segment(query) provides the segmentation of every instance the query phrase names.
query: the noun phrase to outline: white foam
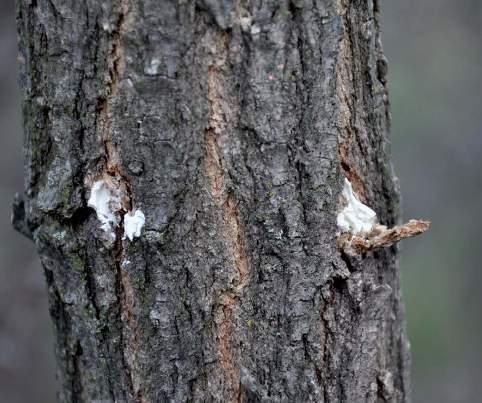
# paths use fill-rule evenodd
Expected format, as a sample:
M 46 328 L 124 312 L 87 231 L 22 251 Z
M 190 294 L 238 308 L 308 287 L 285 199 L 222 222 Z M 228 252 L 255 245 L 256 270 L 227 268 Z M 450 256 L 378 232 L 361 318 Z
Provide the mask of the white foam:
M 354 234 L 370 232 L 377 221 L 376 213 L 372 209 L 360 202 L 353 191 L 351 183 L 345 178 L 344 186 L 342 194 L 348 205 L 337 215 L 337 225 L 342 232 L 351 232 Z
M 103 180 L 99 180 L 92 185 L 90 197 L 88 201 L 88 206 L 93 208 L 97 212 L 97 217 L 101 223 L 101 228 L 110 235 L 115 236 L 114 229 L 118 224 L 119 220 L 115 213 L 117 207 L 120 206 L 120 197 L 112 192 L 112 191 Z
M 131 241 L 136 237 L 140 237 L 142 229 L 145 223 L 145 217 L 144 213 L 140 210 L 136 210 L 134 213 L 130 212 L 124 215 L 124 239 L 127 238 Z

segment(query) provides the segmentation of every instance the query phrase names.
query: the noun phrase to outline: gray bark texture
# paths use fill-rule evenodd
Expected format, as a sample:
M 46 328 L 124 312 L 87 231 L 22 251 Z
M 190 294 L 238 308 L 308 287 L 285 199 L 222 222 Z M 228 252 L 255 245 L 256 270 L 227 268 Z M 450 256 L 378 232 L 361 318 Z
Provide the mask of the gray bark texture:
M 13 225 L 34 240 L 44 268 L 55 332 L 61 402 L 408 402 L 408 351 L 395 246 L 354 257 L 345 256 L 338 247 L 336 219 L 344 177 L 348 178 L 361 199 L 376 211 L 382 224 L 393 225 L 398 221 L 398 191 L 389 160 L 387 134 L 389 121 L 385 60 L 379 38 L 378 0 L 17 0 L 20 75 L 25 131 L 26 182 L 24 195 L 15 199 Z M 108 239 L 88 201 L 92 184 L 101 177 L 122 194 L 115 239 Z M 147 219 L 140 238 L 122 239 L 124 215 L 133 208 L 142 209 Z

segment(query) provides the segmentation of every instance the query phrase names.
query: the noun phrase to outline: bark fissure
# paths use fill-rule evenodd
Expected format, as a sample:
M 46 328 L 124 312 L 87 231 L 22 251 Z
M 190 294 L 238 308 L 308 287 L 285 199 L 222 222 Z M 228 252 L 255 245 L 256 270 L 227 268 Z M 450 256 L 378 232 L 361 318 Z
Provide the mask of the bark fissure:
M 336 64 L 337 100 L 339 103 L 340 109 L 338 121 L 338 141 L 337 154 L 340 165 L 346 177 L 351 183 L 354 189 L 362 201 L 366 201 L 366 194 L 364 181 L 352 161 L 357 157 L 352 155 L 353 141 L 357 141 L 357 137 L 356 132 L 358 123 L 356 114 L 358 113 L 356 104 L 357 94 L 355 77 L 357 72 L 354 63 L 354 45 L 352 41 L 351 22 L 347 15 L 349 10 L 345 10 L 344 13 L 342 30 Z
M 217 137 L 223 130 L 226 124 L 221 102 L 223 88 L 219 75 L 219 70 L 226 62 L 226 38 L 221 36 L 221 52 L 216 62 L 219 66 L 209 66 L 207 79 L 208 87 L 208 99 L 210 107 L 210 112 L 205 137 L 205 167 L 210 186 L 210 192 L 217 206 L 221 210 L 222 224 L 222 233 L 228 247 L 230 257 L 234 266 L 236 279 L 232 285 L 220 295 L 214 318 L 217 328 L 219 361 L 226 377 L 226 391 L 227 401 L 234 402 L 241 401 L 242 394 L 239 369 L 237 365 L 234 342 L 235 336 L 235 328 L 233 324 L 235 306 L 249 278 L 249 265 L 239 213 L 234 195 L 228 191 L 225 177 L 226 175 L 223 165 L 222 150 L 219 145 Z
M 127 10 L 127 2 L 124 0 L 120 0 L 119 6 L 120 10 L 115 26 L 111 35 L 110 44 L 111 48 L 107 58 L 108 73 L 109 79 L 105 93 L 105 97 L 99 98 L 97 109 L 97 122 L 99 137 L 103 144 L 106 160 L 106 171 L 110 173 L 119 173 L 119 158 L 113 142 L 111 129 L 112 111 L 112 104 L 118 94 L 118 88 L 120 77 L 122 73 L 121 69 L 123 65 L 122 40 Z

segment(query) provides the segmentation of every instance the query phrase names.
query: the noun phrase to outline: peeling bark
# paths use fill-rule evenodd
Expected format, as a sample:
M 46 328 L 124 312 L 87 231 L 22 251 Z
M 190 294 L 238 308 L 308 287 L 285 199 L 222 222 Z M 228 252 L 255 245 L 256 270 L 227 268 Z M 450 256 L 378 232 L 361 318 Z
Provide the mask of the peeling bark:
M 344 176 L 349 179 L 360 198 L 376 212 L 381 224 L 391 227 L 398 223 L 398 189 L 390 166 L 387 135 L 389 122 L 385 59 L 380 45 L 377 1 L 332 0 L 282 1 L 207 0 L 187 1 L 114 0 L 16 0 L 19 35 L 20 84 L 23 92 L 26 174 L 25 194 L 14 201 L 14 227 L 35 241 L 44 268 L 56 338 L 60 402 L 407 402 L 409 398 L 408 372 L 409 356 L 401 300 L 396 246 L 347 256 L 338 245 L 336 219 Z M 102 231 L 95 211 L 86 204 L 94 181 L 102 179 L 123 198 L 115 212 L 119 220 L 113 240 Z M 123 216 L 135 208 L 141 208 L 147 220 L 139 239 L 123 239 Z

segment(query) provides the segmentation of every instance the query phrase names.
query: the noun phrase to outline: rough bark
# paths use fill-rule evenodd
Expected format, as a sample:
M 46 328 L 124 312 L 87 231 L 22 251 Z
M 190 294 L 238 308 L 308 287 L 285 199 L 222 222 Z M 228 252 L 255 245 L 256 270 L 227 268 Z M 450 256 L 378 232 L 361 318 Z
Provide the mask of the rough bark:
M 20 82 L 23 92 L 26 168 L 25 196 L 15 201 L 14 225 L 35 240 L 45 273 L 55 334 L 62 402 L 408 402 L 408 347 L 400 298 L 396 246 L 355 256 L 344 255 L 338 246 L 336 220 L 343 180 L 346 175 L 363 201 L 376 211 L 382 224 L 396 224 L 399 198 L 389 160 L 387 136 L 389 118 L 385 76 L 386 66 L 379 39 L 378 1 L 371 0 L 188 0 L 17 0 Z M 123 191 L 125 208 L 141 208 L 147 219 L 140 239 L 122 240 L 122 218 L 114 241 L 107 239 L 87 201 L 93 179 L 106 176 Z

